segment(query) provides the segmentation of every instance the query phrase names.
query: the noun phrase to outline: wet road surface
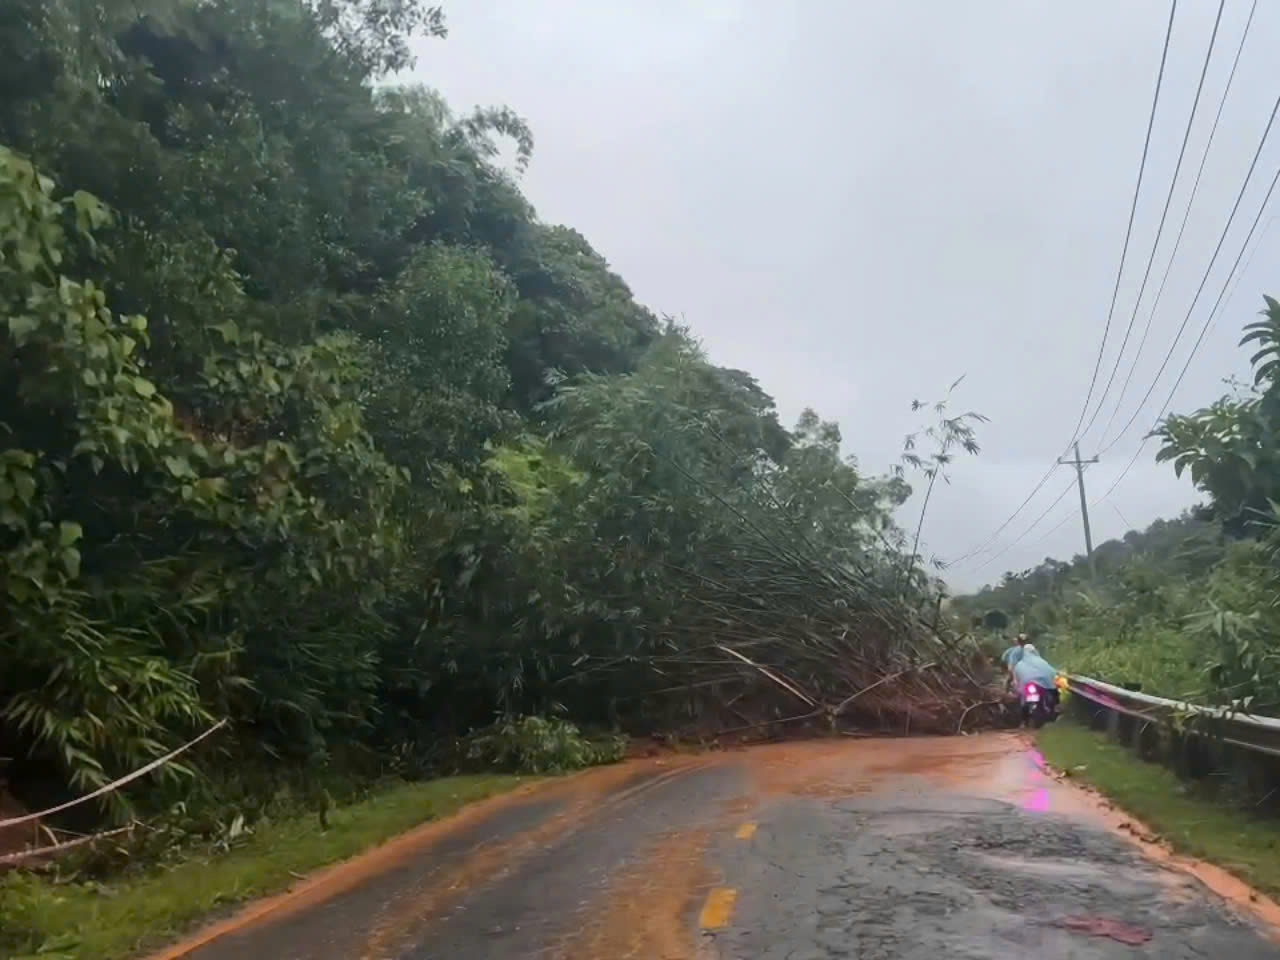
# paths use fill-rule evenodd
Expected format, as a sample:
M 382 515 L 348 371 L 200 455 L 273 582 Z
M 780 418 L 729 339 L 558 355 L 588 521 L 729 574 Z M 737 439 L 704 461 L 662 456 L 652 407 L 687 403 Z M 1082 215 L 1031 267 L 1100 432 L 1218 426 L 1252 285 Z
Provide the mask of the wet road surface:
M 828 741 L 757 748 L 705 757 L 651 759 L 593 772 L 479 806 L 332 873 L 246 923 L 165 954 L 195 960 L 535 960 L 786 960 L 1034 957 L 1109 960 L 1116 958 L 1280 958 L 1280 943 L 1245 895 L 1231 903 L 1176 864 L 1146 855 L 1088 796 L 1044 773 L 1038 754 L 1014 734 L 966 738 Z

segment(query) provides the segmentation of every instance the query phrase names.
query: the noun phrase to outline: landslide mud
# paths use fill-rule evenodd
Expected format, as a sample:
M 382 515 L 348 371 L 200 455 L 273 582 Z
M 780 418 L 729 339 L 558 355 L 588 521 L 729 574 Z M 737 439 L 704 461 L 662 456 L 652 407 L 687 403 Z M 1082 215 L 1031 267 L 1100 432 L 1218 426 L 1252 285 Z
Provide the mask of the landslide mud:
M 700 903 L 719 878 L 703 861 L 710 837 L 706 830 L 670 831 L 611 883 L 601 901 L 608 906 L 591 911 L 582 930 L 562 944 L 550 955 L 556 960 L 694 960 L 695 950 L 690 934 L 690 923 Z
M 380 960 L 384 957 L 399 955 L 399 947 L 413 940 L 449 907 L 463 902 L 469 894 L 483 886 L 515 874 L 530 857 L 573 841 L 573 834 L 617 806 L 660 787 L 700 765 L 693 759 L 681 759 L 622 766 L 579 778 L 564 791 L 566 804 L 536 827 L 481 845 L 438 880 L 402 895 L 381 911 L 360 955 L 360 960 Z M 495 918 L 499 926 L 504 918 Z
M 360 951 L 342 956 L 368 956 L 398 938 L 411 919 L 414 925 L 467 894 L 467 890 L 515 864 L 520 857 L 568 832 L 577 817 L 608 802 L 618 802 L 656 782 L 697 766 L 698 757 L 676 757 L 640 760 L 593 770 L 558 780 L 543 780 L 468 806 L 450 817 L 426 823 L 365 853 L 313 873 L 279 895 L 262 898 L 170 946 L 149 955 L 144 960 L 217 960 L 223 952 L 235 956 L 240 944 L 252 942 L 256 930 L 266 925 L 279 926 L 296 917 L 302 924 L 323 905 L 427 861 L 438 860 L 442 853 L 453 854 L 448 870 L 439 870 L 431 883 L 406 883 L 383 900 L 375 915 L 354 918 L 353 929 L 367 929 Z M 530 813 L 534 822 L 526 826 L 522 812 Z

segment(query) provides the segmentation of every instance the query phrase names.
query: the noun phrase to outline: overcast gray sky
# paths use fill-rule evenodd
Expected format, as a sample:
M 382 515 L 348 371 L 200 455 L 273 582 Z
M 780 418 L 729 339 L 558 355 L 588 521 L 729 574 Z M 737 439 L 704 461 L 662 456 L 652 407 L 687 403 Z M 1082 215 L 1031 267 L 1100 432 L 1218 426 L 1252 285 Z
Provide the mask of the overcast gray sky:
M 477 105 L 509 104 L 530 122 L 536 153 L 521 185 L 543 219 L 579 229 L 653 310 L 685 317 L 716 363 L 749 370 L 774 397 L 788 425 L 808 405 L 841 424 L 846 446 L 867 472 L 884 472 L 899 456 L 903 436 L 921 422 L 909 402 L 936 398 L 964 373 L 953 403 L 991 417 L 980 429 L 983 454 L 955 465 L 952 484 L 936 492 L 924 532 L 929 552 L 954 559 L 989 539 L 1062 451 L 1076 424 L 1103 334 L 1146 128 L 1169 8 L 1164 0 L 805 0 L 795 3 L 712 0 L 633 2 L 589 0 L 468 0 L 447 5 L 449 39 L 422 42 L 414 78 L 441 90 L 458 113 Z M 1119 415 L 1104 434 L 1164 270 L 1251 2 L 1228 0 L 1196 123 L 1146 296 L 1107 405 L 1081 445 L 1085 457 L 1107 445 L 1147 391 L 1202 278 L 1278 92 L 1272 60 L 1280 37 L 1280 3 L 1260 2 L 1171 276 Z M 1134 307 L 1217 11 L 1217 0 L 1180 2 L 1133 238 L 1098 386 L 1105 384 Z M 1170 409 L 1187 412 L 1223 394 L 1222 378 L 1247 372 L 1247 355 L 1235 345 L 1266 291 L 1280 295 L 1274 266 L 1280 231 L 1269 226 L 1195 358 Z M 1208 285 L 1142 415 L 1085 478 L 1093 500 L 1113 484 L 1162 406 L 1222 286 L 1280 158 L 1278 123 Z M 1074 490 L 1007 552 L 993 558 L 1049 507 L 1071 478 L 1062 467 L 987 552 L 947 572 L 957 590 L 1084 549 Z M 1196 501 L 1195 490 L 1154 459 L 1153 441 L 1115 492 L 1091 510 L 1096 544 Z

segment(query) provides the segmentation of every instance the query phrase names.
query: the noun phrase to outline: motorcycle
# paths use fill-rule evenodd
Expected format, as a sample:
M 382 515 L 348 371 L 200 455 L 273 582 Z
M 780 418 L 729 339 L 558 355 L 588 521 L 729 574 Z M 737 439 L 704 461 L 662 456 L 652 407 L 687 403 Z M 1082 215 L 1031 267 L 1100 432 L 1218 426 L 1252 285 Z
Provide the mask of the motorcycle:
M 1020 694 L 1021 719 L 1023 724 L 1037 730 L 1046 723 L 1054 722 L 1057 718 L 1060 701 L 1060 693 L 1056 686 L 1046 687 L 1034 681 L 1023 684 Z

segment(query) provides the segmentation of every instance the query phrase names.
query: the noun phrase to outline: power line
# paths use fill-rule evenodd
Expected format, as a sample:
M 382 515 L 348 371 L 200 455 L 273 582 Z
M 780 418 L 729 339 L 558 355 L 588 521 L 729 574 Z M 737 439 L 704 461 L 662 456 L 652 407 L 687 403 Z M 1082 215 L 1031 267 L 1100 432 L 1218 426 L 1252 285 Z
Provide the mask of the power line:
M 1143 440 L 1121 473 L 1103 495 L 1099 497 L 1097 503 L 1100 503 L 1110 496 L 1133 467 L 1142 451 L 1151 438 L 1148 434 Z
M 1048 470 L 1021 503 L 1005 521 L 999 525 L 986 541 L 951 562 L 950 566 L 955 566 L 982 552 L 996 540 L 1001 532 L 1005 530 L 1045 485 L 1059 465 L 1055 460 Z
M 1153 430 L 1171 403 L 1196 353 L 1217 315 L 1245 252 L 1248 248 L 1276 187 L 1280 182 L 1280 167 L 1278 167 L 1262 203 L 1210 313 L 1168 396 L 1152 425 Z M 1153 434 L 1148 433 L 1118 477 L 1102 495 L 1088 504 L 1094 509 L 1110 496 L 1130 471 Z M 1070 489 L 1070 484 L 1037 519 L 1016 539 L 977 568 L 982 569 L 1009 550 L 1041 522 L 1065 496 Z M 1074 513 L 1069 511 L 1048 531 L 1032 543 L 1037 544 L 1049 538 L 1074 517 Z M 1264 232 L 1274 224 L 1280 215 L 1273 215 L 1268 221 Z M 1250 263 L 1257 250 L 1256 245 L 1250 255 Z M 1127 519 L 1121 514 L 1122 519 L 1128 525 Z
M 1069 521 L 1073 519 L 1075 515 L 1074 511 L 1068 511 L 1050 530 L 1036 540 L 1032 542 L 1032 546 L 1043 542 L 1059 530 Z
M 1074 476 L 1043 513 L 1015 539 L 976 567 L 974 572 L 983 569 L 1002 556 L 1028 535 L 1076 486 L 1076 480 Z
M 1104 406 L 1114 382 L 1132 332 L 1160 243 L 1196 116 L 1206 77 L 1214 49 L 1226 0 L 1220 0 L 1210 39 L 1177 159 L 1155 236 L 1129 321 L 1112 370 L 1097 405 L 1082 433 L 1088 433 Z M 1134 356 L 1133 367 L 1137 365 L 1140 352 Z M 1189 214 L 1190 200 L 1187 209 Z
M 1152 135 L 1177 5 L 1177 0 L 1171 0 L 1171 8 L 1163 45 L 1146 135 L 1122 248 L 1121 258 L 1100 348 L 1084 403 L 1070 441 L 1066 445 L 1067 450 L 1077 437 L 1091 401 L 1114 313 L 1125 260 L 1131 239 L 1133 226 Z M 952 566 L 965 561 L 986 549 L 1015 520 L 1047 482 L 1058 465 L 1055 459 L 1047 471 L 1009 517 L 997 527 L 988 539 L 952 562 Z
M 1117 514 L 1125 525 L 1127 529 L 1133 529 L 1133 525 L 1119 508 L 1115 503 L 1111 504 L 1113 509 Z
M 1250 12 L 1240 39 L 1215 117 L 1208 136 L 1193 185 L 1171 254 L 1151 308 L 1133 361 L 1129 369 L 1113 410 L 1103 430 L 1103 437 L 1108 433 L 1120 410 L 1148 338 L 1154 316 L 1158 309 L 1173 265 L 1176 260 L 1207 161 L 1226 104 L 1257 7 L 1257 0 L 1253 0 Z
M 1076 515 L 1074 510 L 1069 510 L 1052 528 L 1040 537 L 1033 541 L 1029 546 L 1034 546 L 1048 539 L 1065 525 L 1069 521 L 1073 520 Z M 1106 496 L 1104 495 L 1089 503 L 1090 508 L 1096 508 L 1103 500 Z M 1121 518 L 1128 528 L 1132 528 L 1132 525 L 1121 512 Z M 1112 504 L 1113 508 L 1119 513 L 1119 509 Z
M 1069 510 L 1050 530 L 1032 542 L 1032 546 L 1043 542 L 1059 530 L 1069 521 L 1075 518 L 1076 515 L 1074 510 Z M 1095 508 L 1102 503 L 1105 498 L 1105 494 L 1089 502 L 1090 508 Z M 1121 515 L 1126 525 L 1132 527 L 1128 520 Z
M 1234 285 L 1227 297 L 1223 307 L 1224 312 L 1234 301 L 1235 297 L 1250 269 L 1254 258 L 1264 242 L 1270 230 L 1280 218 L 1280 214 L 1274 214 L 1269 217 L 1243 266 L 1236 273 Z
M 1102 340 L 1085 400 L 1068 446 L 1078 438 L 1090 404 L 1108 339 L 1129 246 L 1144 173 L 1160 94 L 1177 4 L 1177 0 L 1172 0 L 1151 110 L 1137 180 L 1134 191 L 1117 274 Z
M 1237 268 L 1255 232 L 1263 214 L 1280 179 L 1280 167 L 1278 167 L 1256 216 L 1217 298 L 1168 396 L 1153 422 L 1151 430 L 1154 431 L 1170 404 L 1204 338 L 1213 322 Z M 1104 500 L 1113 492 L 1131 469 L 1153 434 L 1149 431 L 1125 468 L 1099 500 Z M 1280 108 L 1280 98 L 1276 104 Z
M 1174 353 L 1177 345 L 1203 292 L 1232 225 L 1280 108 L 1280 97 L 1277 97 L 1266 126 L 1228 218 L 1194 297 L 1161 365 L 1142 399 L 1127 422 L 1116 435 L 1100 452 L 1105 453 L 1112 448 L 1134 423 L 1153 391 Z M 1267 201 L 1265 200 L 1249 233 L 1251 239 Z M 1242 246 L 1241 253 L 1232 269 L 1232 274 L 1245 250 Z M 1271 194 L 1269 189 L 1267 196 L 1268 201 Z M 1201 340 L 1204 333 L 1202 329 Z
M 1277 186 L 1280 182 L 1280 166 L 1278 166 L 1266 193 L 1251 224 L 1250 228 L 1237 254 L 1233 263 L 1195 342 L 1159 412 L 1154 419 L 1151 430 L 1154 430 L 1170 405 L 1206 335 L 1221 307 L 1246 251 L 1249 247 Z M 1006 553 L 1032 531 L 1061 501 L 1075 484 L 1073 482 L 1068 485 L 1039 517 L 1014 540 L 986 560 L 975 569 L 981 570 Z M 1128 474 L 1145 448 L 1153 434 L 1149 431 L 1120 474 L 1107 490 L 1099 497 L 1088 505 L 1095 508 L 1110 496 Z M 1219 252 L 1236 211 L 1234 207 L 1232 213 L 1229 218 L 1209 266 L 1203 279 L 1195 300 L 1193 300 L 1192 309 L 1197 301 Z M 1073 515 L 1067 514 L 1049 533 L 1036 542 L 1040 542 L 1061 527 Z M 1254 161 L 1245 179 L 1245 183 L 1241 191 L 1241 197 L 1250 178 L 1259 155 L 1255 154 Z M 1273 122 L 1277 111 L 1280 107 L 1280 96 L 1270 116 Z M 1267 129 L 1263 135 L 1263 144 L 1271 126 L 1270 120 Z M 1048 473 L 1039 486 L 1043 486 L 1049 477 Z M 1240 197 L 1238 195 L 1236 206 L 1238 207 Z M 1184 323 L 1190 317 L 1190 309 Z M 1262 143 L 1257 152 L 1261 152 Z

